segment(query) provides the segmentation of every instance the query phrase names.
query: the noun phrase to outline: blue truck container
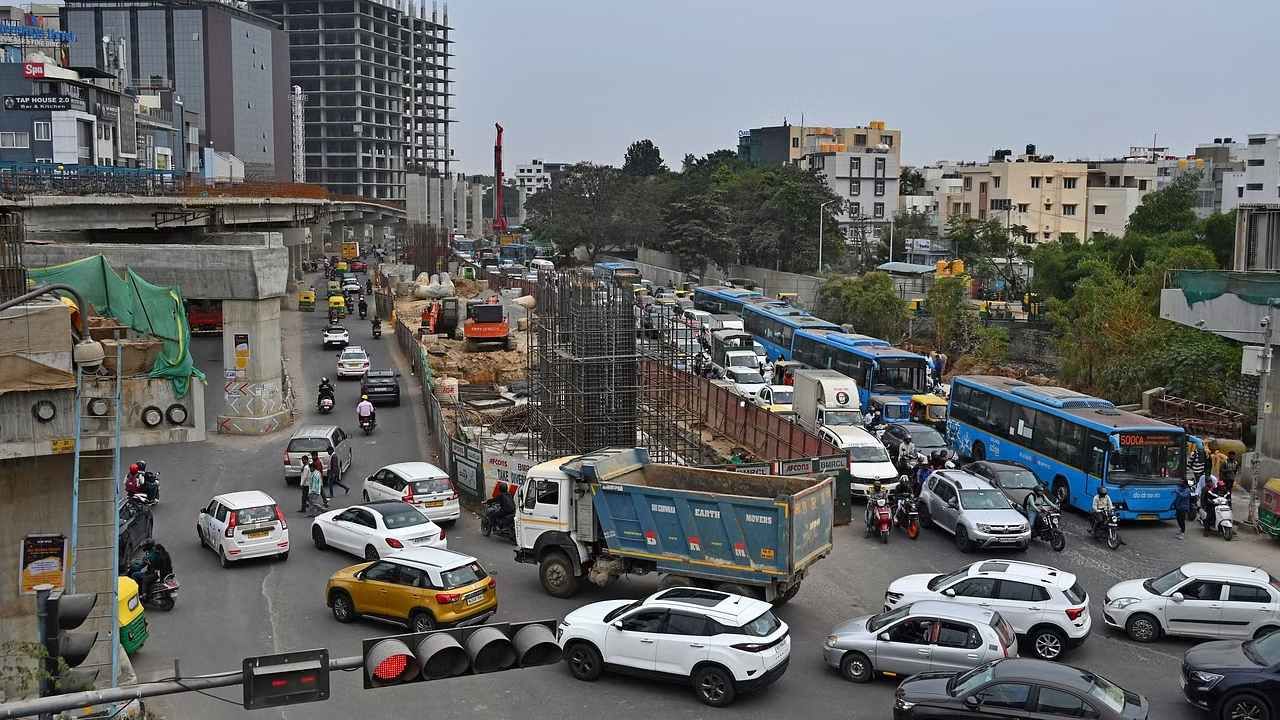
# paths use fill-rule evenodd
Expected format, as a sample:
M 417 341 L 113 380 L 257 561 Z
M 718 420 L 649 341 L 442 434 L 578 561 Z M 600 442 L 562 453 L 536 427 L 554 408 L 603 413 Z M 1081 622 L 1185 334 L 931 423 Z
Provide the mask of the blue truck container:
M 603 586 L 628 573 L 658 572 L 660 587 L 691 585 L 711 587 L 782 603 L 794 596 L 808 568 L 832 548 L 833 486 L 832 478 L 771 476 L 651 463 L 644 449 L 610 449 L 582 456 L 557 459 L 532 467 L 517 497 L 517 561 L 540 564 L 543 586 L 550 594 L 566 598 L 577 591 L 582 578 Z

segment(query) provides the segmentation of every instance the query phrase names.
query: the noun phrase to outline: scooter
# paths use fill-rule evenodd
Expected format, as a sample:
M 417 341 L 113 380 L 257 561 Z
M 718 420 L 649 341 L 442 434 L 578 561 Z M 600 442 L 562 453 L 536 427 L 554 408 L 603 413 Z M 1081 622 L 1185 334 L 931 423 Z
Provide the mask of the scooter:
M 1094 521 L 1092 532 L 1094 539 L 1105 542 L 1110 549 L 1116 550 L 1122 543 L 1118 533 L 1118 512 L 1114 508 L 1106 512 L 1100 521 Z
M 376 426 L 376 420 L 373 415 L 360 418 L 359 425 L 365 435 L 369 435 Z
M 865 537 L 871 537 L 878 534 L 883 545 L 887 543 L 892 524 L 892 513 L 889 508 L 887 498 L 882 494 L 868 499 L 867 522 Z
M 1038 513 L 1037 528 L 1033 528 L 1032 539 L 1048 541 L 1053 550 L 1057 552 L 1063 551 L 1065 547 L 1065 536 L 1061 528 L 1061 513 L 1057 510 L 1045 510 Z
M 153 581 L 148 588 L 145 595 L 142 599 L 144 606 L 151 607 L 163 611 L 171 611 L 175 605 L 179 584 L 174 573 L 169 573 L 161 580 Z
M 919 515 L 916 498 L 911 497 L 899 496 L 894 513 L 894 524 L 898 527 L 903 528 L 910 539 L 915 540 L 919 537 L 920 528 Z
M 480 530 L 482 535 L 487 537 L 494 533 L 507 539 L 515 544 L 514 515 L 508 514 L 504 516 L 498 498 L 489 498 L 483 502 L 480 517 Z
M 1227 542 L 1233 539 L 1234 530 L 1233 511 L 1228 497 L 1220 495 L 1209 495 L 1209 502 L 1212 506 L 1213 517 L 1211 526 L 1207 510 L 1202 504 L 1198 510 L 1198 518 L 1206 534 L 1217 531 Z
M 367 307 L 361 307 L 359 310 L 359 315 L 361 320 L 367 319 L 368 313 Z
M 319 397 L 317 404 L 317 410 L 322 414 L 329 414 L 334 408 L 334 400 L 333 396 L 327 394 Z

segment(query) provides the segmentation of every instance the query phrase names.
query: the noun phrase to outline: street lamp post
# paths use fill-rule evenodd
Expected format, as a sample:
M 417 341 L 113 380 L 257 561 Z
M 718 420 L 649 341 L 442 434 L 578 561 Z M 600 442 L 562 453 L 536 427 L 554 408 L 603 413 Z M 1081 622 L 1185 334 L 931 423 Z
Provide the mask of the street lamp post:
M 820 274 L 822 270 L 823 238 L 823 231 L 825 215 L 824 211 L 827 206 L 840 201 L 838 200 L 831 200 L 820 204 L 819 210 L 819 237 L 818 260 L 818 273 Z

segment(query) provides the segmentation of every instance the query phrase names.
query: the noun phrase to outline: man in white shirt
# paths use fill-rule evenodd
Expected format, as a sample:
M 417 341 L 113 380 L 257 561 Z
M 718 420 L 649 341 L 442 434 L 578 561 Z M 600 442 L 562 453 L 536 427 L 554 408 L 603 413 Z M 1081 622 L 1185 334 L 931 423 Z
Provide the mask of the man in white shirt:
M 356 409 L 358 420 L 362 421 L 366 418 L 372 418 L 376 423 L 376 416 L 374 406 L 369 400 L 367 395 L 362 395 L 361 400 Z

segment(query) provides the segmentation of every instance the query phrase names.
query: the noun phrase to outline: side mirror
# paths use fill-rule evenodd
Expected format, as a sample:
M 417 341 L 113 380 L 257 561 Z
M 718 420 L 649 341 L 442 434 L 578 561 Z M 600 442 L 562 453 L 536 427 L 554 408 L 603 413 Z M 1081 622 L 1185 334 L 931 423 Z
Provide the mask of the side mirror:
M 619 620 L 614 622 L 613 621 L 612 625 L 615 629 L 622 630 L 623 628 L 623 621 Z
M 888 632 L 883 632 L 878 635 L 878 640 L 886 642 L 890 641 L 890 636 Z
M 1185 600 L 1185 596 L 1180 592 L 1176 592 L 1171 595 L 1171 600 L 1176 603 L 1181 603 Z
M 951 598 L 955 598 L 956 594 L 955 590 L 951 588 L 947 588 L 941 593 L 945 596 Z
M 976 696 L 971 695 L 965 698 L 963 702 L 966 707 L 971 709 L 975 709 L 979 707 L 981 703 L 980 699 Z
M 200 511 L 201 516 L 202 515 L 208 515 L 208 509 L 203 507 Z

